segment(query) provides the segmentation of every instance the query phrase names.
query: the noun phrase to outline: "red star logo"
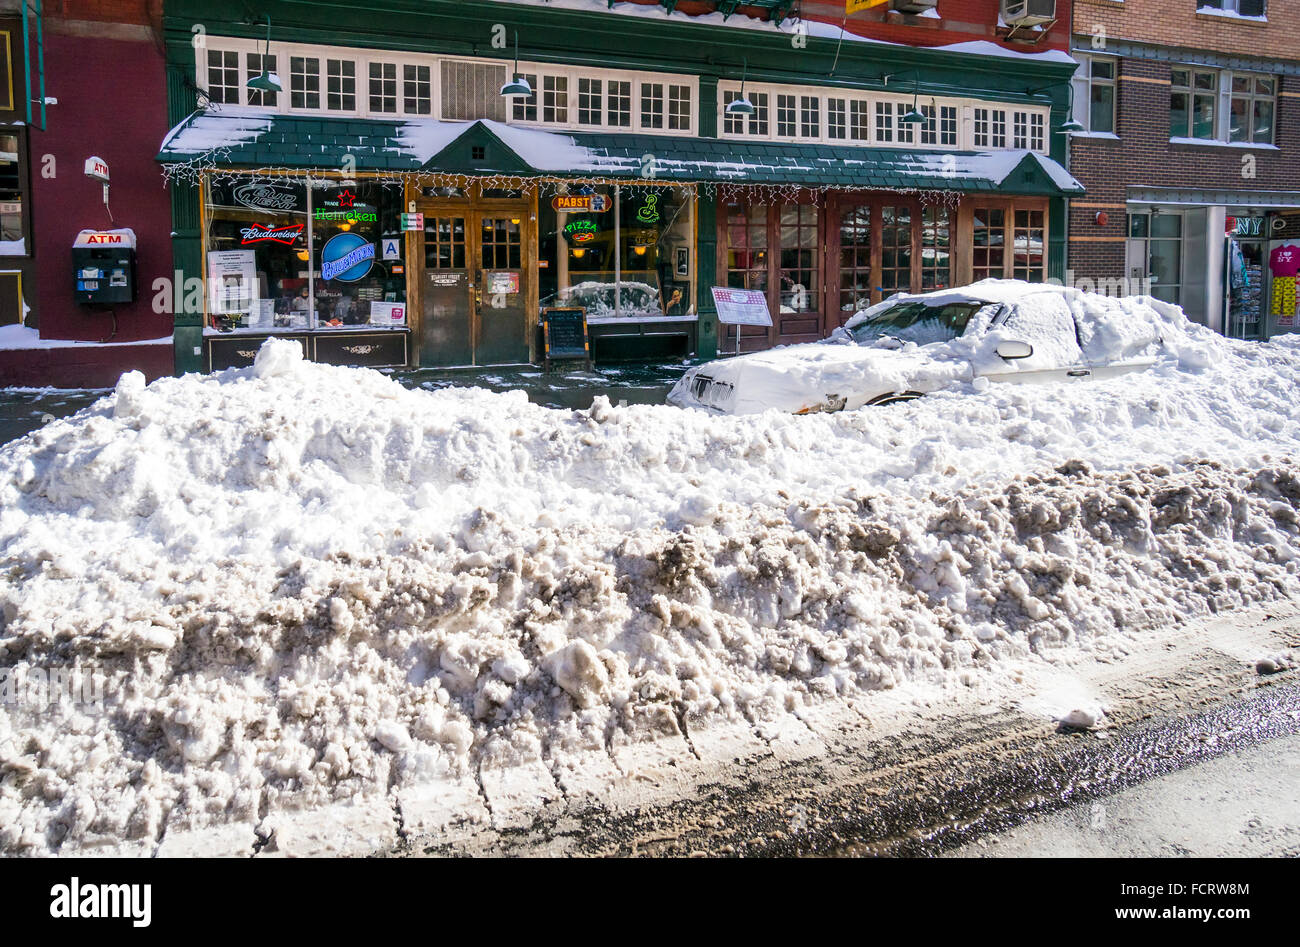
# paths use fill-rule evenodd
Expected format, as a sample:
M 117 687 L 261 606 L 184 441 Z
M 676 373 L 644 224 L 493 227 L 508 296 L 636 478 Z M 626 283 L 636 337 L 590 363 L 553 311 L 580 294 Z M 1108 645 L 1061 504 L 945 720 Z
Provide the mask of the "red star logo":
M 338 200 L 340 207 L 348 208 L 352 208 L 356 197 L 350 191 L 345 189 L 338 196 Z

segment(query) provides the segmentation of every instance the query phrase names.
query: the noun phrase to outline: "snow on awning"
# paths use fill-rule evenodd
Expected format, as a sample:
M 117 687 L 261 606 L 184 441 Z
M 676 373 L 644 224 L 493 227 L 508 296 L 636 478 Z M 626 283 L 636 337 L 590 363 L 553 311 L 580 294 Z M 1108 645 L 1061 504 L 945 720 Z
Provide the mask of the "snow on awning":
M 357 170 L 485 175 L 634 178 L 678 182 L 783 185 L 822 189 L 832 188 L 993 192 L 1060 196 L 1082 193 L 1084 189 L 1057 161 L 1027 150 L 943 153 L 920 150 L 754 142 L 693 137 L 581 132 L 563 133 L 514 126 L 491 120 L 458 122 L 281 116 L 227 108 L 195 113 L 166 135 L 158 159 L 162 164 L 195 168 L 272 168 L 335 169 L 351 154 Z

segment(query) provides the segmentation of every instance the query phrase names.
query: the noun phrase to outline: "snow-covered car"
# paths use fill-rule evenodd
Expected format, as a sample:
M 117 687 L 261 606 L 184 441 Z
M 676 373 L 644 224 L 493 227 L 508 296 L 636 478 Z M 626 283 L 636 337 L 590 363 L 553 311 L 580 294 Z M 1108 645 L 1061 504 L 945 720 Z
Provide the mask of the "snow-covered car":
M 1068 287 L 1011 280 L 985 280 L 969 286 L 923 294 L 900 294 L 858 313 L 826 340 L 717 360 L 688 369 L 667 397 L 671 404 L 730 414 L 754 413 L 772 409 L 799 414 L 895 403 L 981 377 L 997 382 L 1078 382 L 1146 369 L 1155 362 L 1169 333 L 1181 332 L 1188 321 L 1179 308 L 1147 296 L 1109 298 Z

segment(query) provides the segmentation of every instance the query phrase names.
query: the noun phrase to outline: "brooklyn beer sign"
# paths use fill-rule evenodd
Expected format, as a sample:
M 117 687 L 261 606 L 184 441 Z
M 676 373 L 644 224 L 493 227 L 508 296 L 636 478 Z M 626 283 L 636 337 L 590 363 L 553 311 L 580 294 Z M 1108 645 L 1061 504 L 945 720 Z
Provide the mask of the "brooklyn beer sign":
M 290 245 L 294 243 L 300 235 L 304 225 L 299 224 L 279 227 L 274 227 L 255 225 L 243 228 L 241 232 L 243 245 L 267 241 Z

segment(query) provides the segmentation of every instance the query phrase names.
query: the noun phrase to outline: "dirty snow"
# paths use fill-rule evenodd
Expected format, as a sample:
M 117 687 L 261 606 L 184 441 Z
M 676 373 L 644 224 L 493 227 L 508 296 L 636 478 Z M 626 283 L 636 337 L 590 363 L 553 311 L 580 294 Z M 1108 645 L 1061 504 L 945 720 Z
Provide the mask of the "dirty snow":
M 564 755 L 663 734 L 690 734 L 726 720 L 758 723 L 810 703 L 939 685 L 1017 686 L 1008 666 L 1115 656 L 1143 646 L 1142 629 L 1296 593 L 1300 336 L 1259 345 L 1186 335 L 1151 372 L 1080 387 L 972 386 L 966 382 L 911 404 L 814 416 L 719 417 L 662 406 L 614 407 L 600 397 L 589 411 L 557 411 L 479 389 L 407 390 L 378 372 L 304 363 L 295 343 L 269 341 L 251 369 L 145 382 L 133 372 L 97 404 L 8 446 L 0 456 L 0 669 L 0 852 L 78 852 L 121 840 L 150 842 L 190 829 L 286 825 L 287 814 L 387 793 L 427 794 L 482 808 L 470 787 L 504 765 L 548 768 Z M 103 704 L 31 708 L 12 684 L 46 667 L 103 670 Z M 1067 700 L 1053 712 L 1092 714 L 1097 708 Z

